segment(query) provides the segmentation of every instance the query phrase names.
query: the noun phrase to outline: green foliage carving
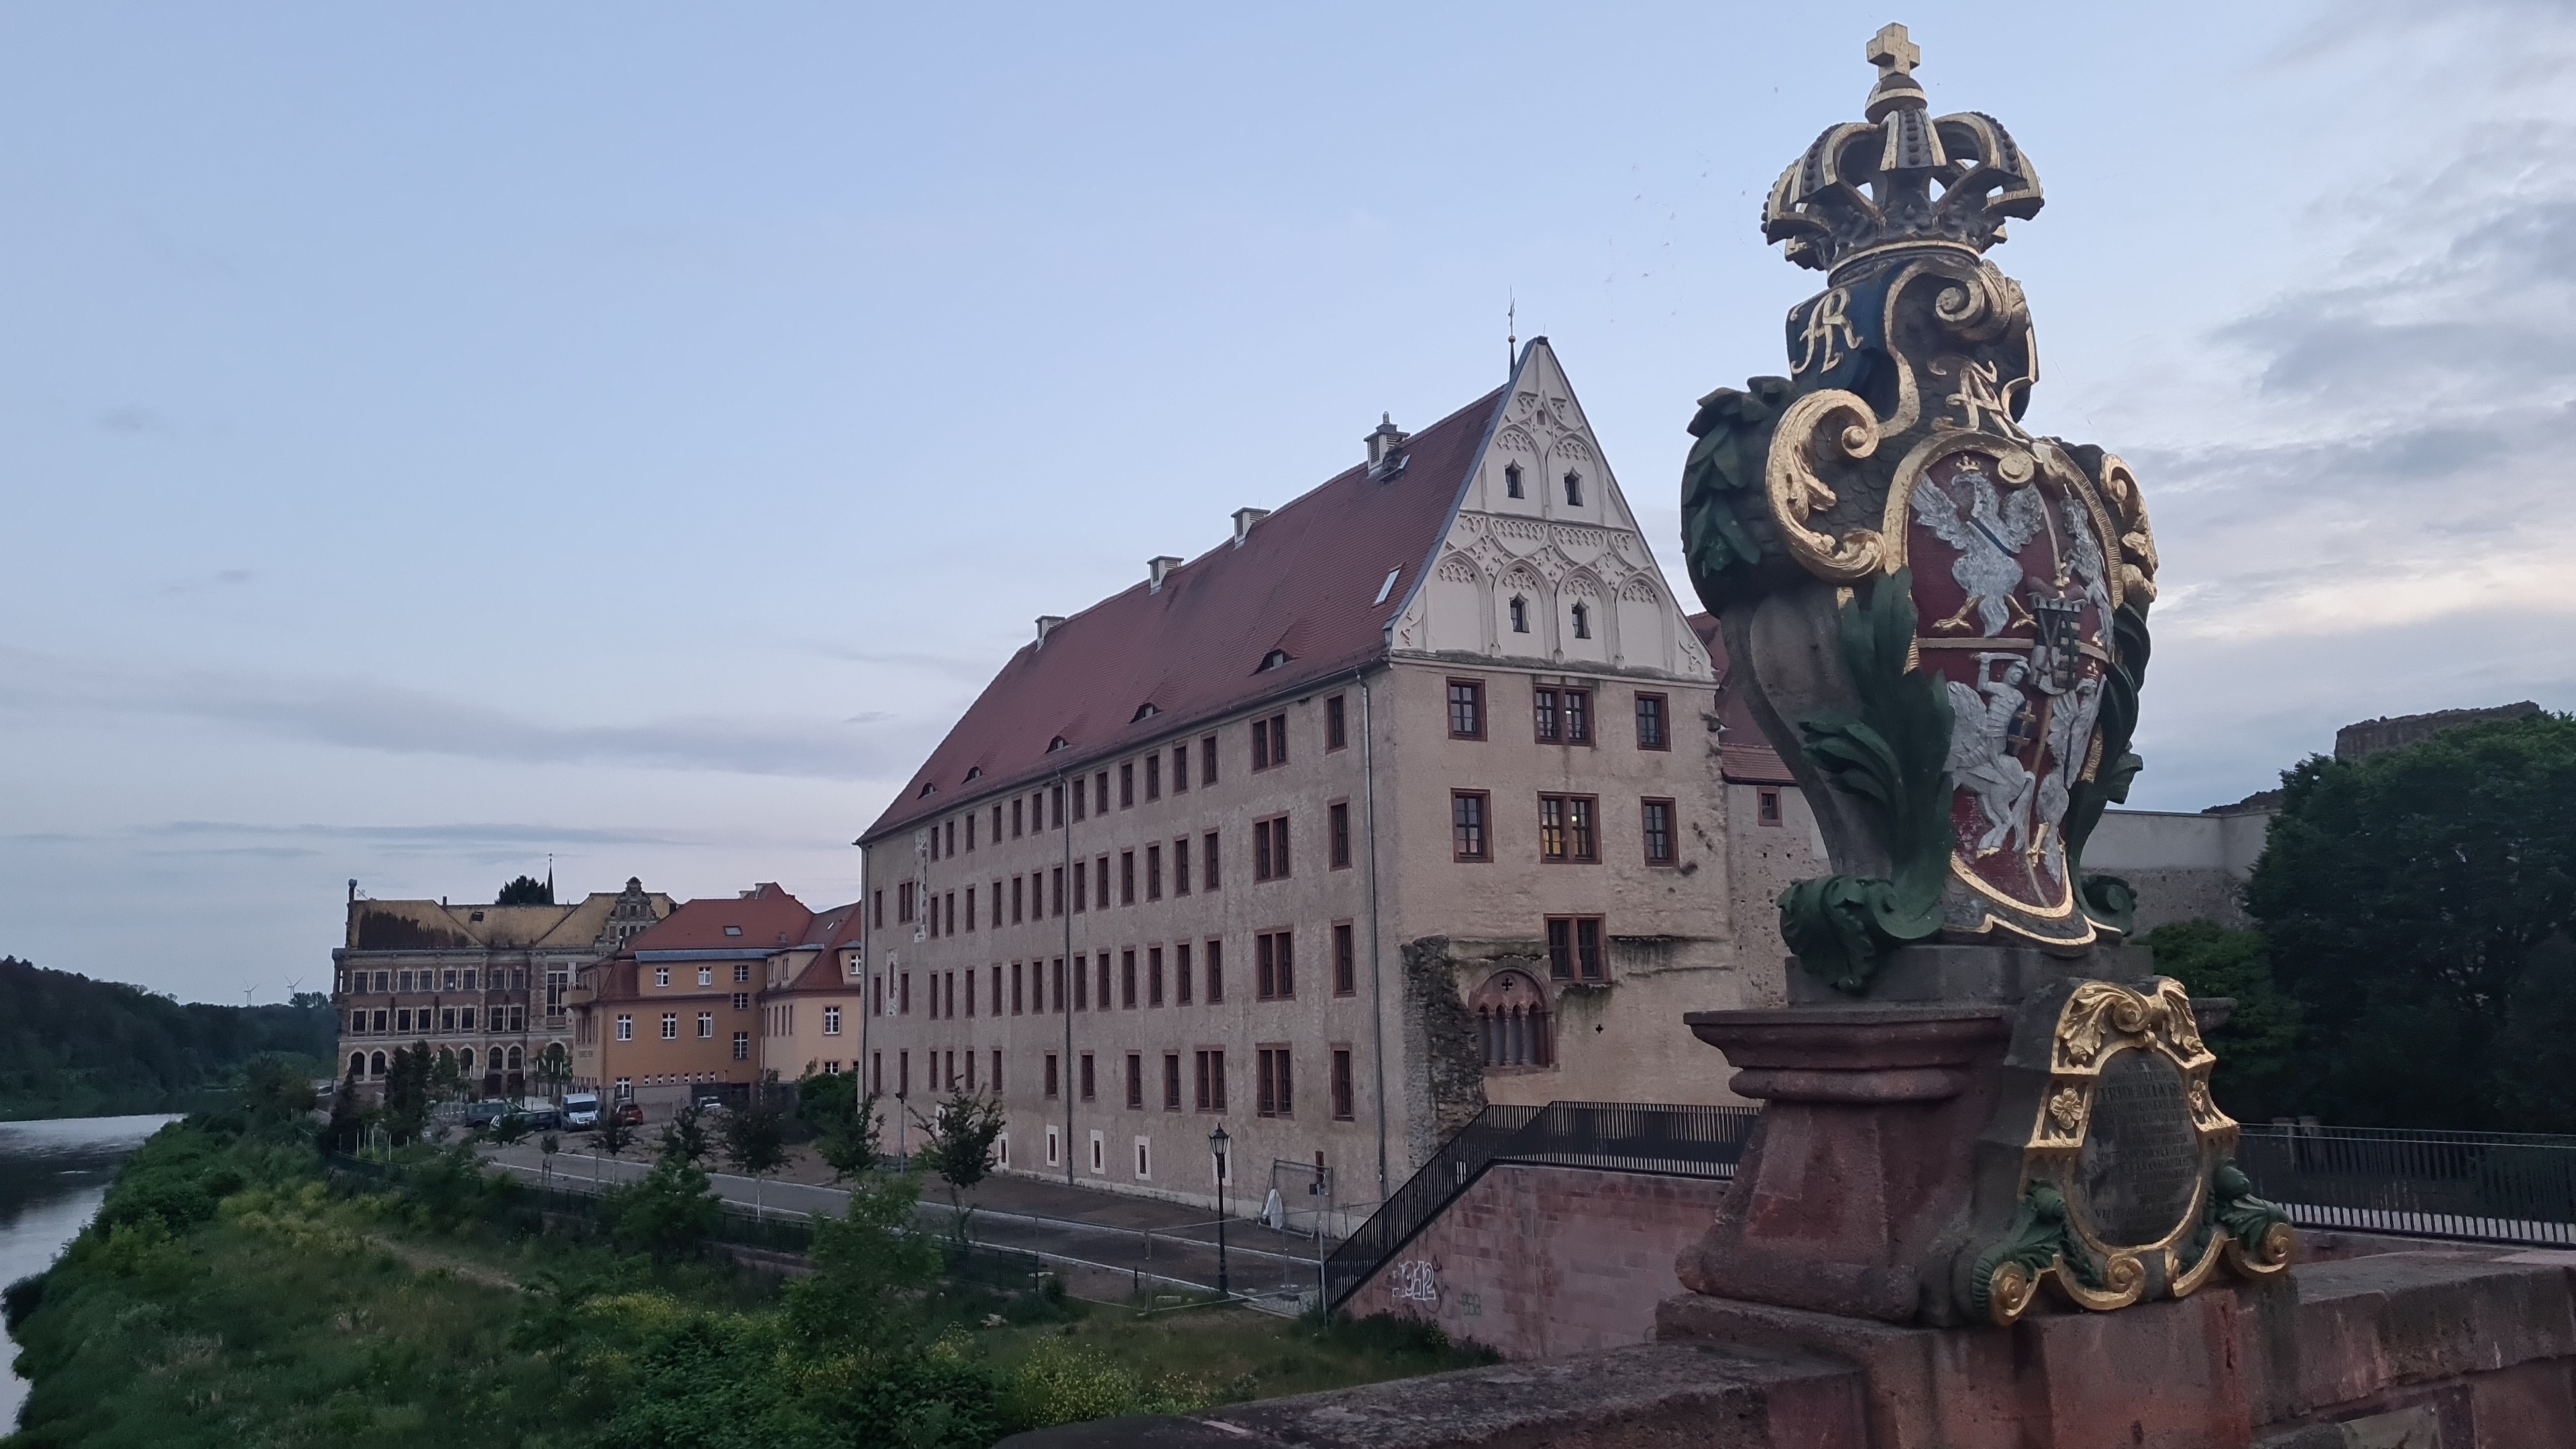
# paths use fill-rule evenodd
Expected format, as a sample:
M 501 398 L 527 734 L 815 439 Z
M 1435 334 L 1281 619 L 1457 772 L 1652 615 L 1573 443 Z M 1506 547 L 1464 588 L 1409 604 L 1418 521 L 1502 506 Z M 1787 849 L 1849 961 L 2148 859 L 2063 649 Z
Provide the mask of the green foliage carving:
M 2220 1164 L 2213 1174 L 2207 1217 L 2207 1225 L 2228 1235 L 2250 1252 L 2257 1249 L 2273 1226 L 2288 1222 L 2287 1213 L 2276 1205 L 2253 1196 L 2250 1178 L 2231 1160 Z
M 1917 620 L 1908 569 L 1871 583 L 1839 610 L 1840 645 L 1860 708 L 1858 712 L 1830 711 L 1799 720 L 1805 758 L 1836 788 L 1867 802 L 1891 863 L 1890 878 L 1835 876 L 1794 883 L 1779 899 L 1783 937 L 1805 968 L 1845 993 L 1862 994 L 1887 950 L 1932 936 L 1941 924 L 1941 900 L 1952 843 L 1946 763 L 1954 717 L 1936 679 L 1910 667 Z
M 2091 779 L 2079 780 L 2071 791 L 2063 825 L 2063 845 L 2070 874 L 2081 883 L 2080 898 L 2087 915 L 2101 925 L 2125 933 L 2134 926 L 2135 894 L 2125 881 L 2108 875 L 2083 876 L 2081 869 L 2082 849 L 2109 804 L 2126 802 L 2131 782 L 2143 766 L 2143 760 L 2130 750 L 2151 643 L 2146 621 L 2147 602 L 2135 600 L 2123 604 L 2112 619 L 2113 659 L 2106 671 L 2097 725 L 2100 764 Z
M 2028 1187 L 2010 1230 L 1978 1257 L 1970 1278 L 1970 1308 L 1978 1322 L 1989 1320 L 1992 1281 L 1998 1269 L 2007 1263 L 2016 1264 L 2033 1281 L 2060 1258 L 2084 1286 L 2099 1287 L 2099 1271 L 2075 1238 L 2068 1223 L 2068 1207 L 2058 1187 L 2042 1181 Z
M 1783 557 L 1768 513 L 1764 477 L 1770 444 L 1781 413 L 1803 389 L 1783 377 L 1750 378 L 1744 391 L 1725 387 L 1703 397 L 1688 431 L 1696 440 L 1686 462 L 1681 493 L 1685 559 L 1693 585 L 1706 607 L 1716 613 L 1764 591 L 1760 566 Z

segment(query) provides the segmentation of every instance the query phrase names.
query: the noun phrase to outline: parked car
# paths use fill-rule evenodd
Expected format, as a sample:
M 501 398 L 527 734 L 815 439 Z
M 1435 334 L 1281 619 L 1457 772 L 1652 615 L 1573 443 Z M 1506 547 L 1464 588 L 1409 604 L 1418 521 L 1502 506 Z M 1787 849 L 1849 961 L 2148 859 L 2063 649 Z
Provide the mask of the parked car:
M 486 1125 L 496 1121 L 507 1114 L 510 1104 L 504 1100 L 493 1099 L 476 1101 L 464 1104 L 463 1119 L 468 1125 Z
M 512 1104 L 512 1108 L 527 1124 L 529 1130 L 540 1132 L 559 1130 L 561 1123 L 561 1113 L 551 1101 L 540 1099 L 521 1099 Z
M 617 1120 L 628 1126 L 641 1127 L 645 1120 L 643 1111 L 639 1103 L 630 1100 L 619 1102 L 613 1109 Z
M 595 1092 L 577 1092 L 566 1095 L 562 1102 L 563 1124 L 567 1130 L 591 1130 L 599 1124 L 600 1100 Z

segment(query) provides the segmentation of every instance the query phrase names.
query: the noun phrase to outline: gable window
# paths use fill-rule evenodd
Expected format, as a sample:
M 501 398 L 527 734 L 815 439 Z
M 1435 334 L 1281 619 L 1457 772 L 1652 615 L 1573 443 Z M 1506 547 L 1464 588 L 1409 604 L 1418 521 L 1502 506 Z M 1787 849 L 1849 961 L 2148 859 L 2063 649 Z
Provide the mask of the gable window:
M 1667 697 L 1661 694 L 1640 693 L 1635 696 L 1637 744 L 1641 750 L 1668 750 L 1670 746 Z
M 1527 599 L 1517 595 L 1509 600 L 1508 608 L 1510 627 L 1513 632 L 1525 634 L 1529 632 Z
M 1757 823 L 1762 826 L 1778 827 L 1783 824 L 1781 791 L 1777 788 L 1765 787 L 1757 791 Z
M 1578 639 L 1587 639 L 1591 638 L 1590 625 L 1590 612 L 1587 605 L 1577 602 L 1570 608 L 1573 636 Z
M 1603 918 L 1596 916 L 1562 916 L 1546 918 L 1551 975 L 1560 980 L 1600 981 L 1605 979 L 1602 954 Z
M 1262 932 L 1256 935 L 1256 998 L 1264 1000 L 1291 999 L 1294 995 L 1293 958 L 1293 933 L 1289 931 Z
M 1491 859 L 1487 827 L 1489 796 L 1482 791 L 1452 791 L 1453 842 L 1453 858 L 1459 861 L 1486 861 Z
M 667 988 L 670 983 L 670 969 L 666 966 L 656 966 L 655 971 L 655 984 L 657 988 Z
M 1540 795 L 1541 859 L 1550 862 L 1595 862 L 1599 859 L 1596 826 L 1598 814 L 1597 797 L 1573 795 Z
M 1640 802 L 1644 860 L 1648 865 L 1672 865 L 1675 857 L 1674 832 L 1675 801 L 1667 799 L 1646 799 Z
M 1326 748 L 1329 752 L 1347 748 L 1347 734 L 1345 700 L 1344 695 L 1336 694 L 1325 699 Z
M 1517 499 L 1525 497 L 1524 476 L 1519 464 L 1507 464 L 1504 470 L 1504 478 L 1507 497 Z
M 1288 760 L 1285 713 L 1252 722 L 1252 767 L 1256 772 L 1286 764 Z
M 1485 738 L 1483 685 L 1479 681 L 1451 679 L 1447 684 L 1448 714 L 1450 737 L 1461 739 L 1481 739 Z
M 1348 802 L 1334 802 L 1328 808 L 1328 832 L 1329 866 L 1336 869 L 1347 868 L 1351 865 L 1351 843 L 1350 810 Z
M 1255 861 L 1254 868 L 1256 882 L 1286 878 L 1290 873 L 1288 816 L 1282 815 L 1254 822 Z
M 1534 738 L 1541 743 L 1591 744 L 1592 739 L 1589 689 L 1543 688 L 1533 690 Z
M 1581 506 L 1583 502 L 1582 480 L 1578 471 L 1569 470 L 1563 477 L 1563 483 L 1566 503 L 1570 506 Z

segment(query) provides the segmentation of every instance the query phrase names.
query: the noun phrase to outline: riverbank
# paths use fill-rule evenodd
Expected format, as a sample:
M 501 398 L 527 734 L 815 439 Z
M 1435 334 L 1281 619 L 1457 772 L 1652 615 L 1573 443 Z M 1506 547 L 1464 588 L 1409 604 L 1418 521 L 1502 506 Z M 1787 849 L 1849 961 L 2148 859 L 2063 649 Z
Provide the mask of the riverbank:
M 171 1118 L 159 1115 L 0 1123 L 0 1286 L 43 1272 L 94 1215 L 123 1159 Z M 0 1433 L 14 1427 L 27 1386 L 7 1365 L 18 1353 L 15 1343 L 0 1343 Z
M 329 1181 L 300 1121 L 260 1132 L 196 1120 L 157 1136 L 127 1164 L 94 1224 L 36 1288 L 12 1291 L 10 1305 L 34 1385 L 21 1432 L 0 1449 L 92 1443 L 408 1445 L 455 1444 L 794 1446 L 871 1442 L 978 1447 L 1021 1427 L 1374 1381 L 1473 1361 L 1414 1334 L 1294 1322 L 1223 1306 L 1152 1317 L 954 1273 L 934 1238 L 908 1232 L 916 1188 L 909 1179 L 873 1179 L 853 1195 L 850 1217 L 817 1223 L 810 1275 L 784 1281 L 672 1246 L 668 1232 L 702 1201 L 704 1180 L 680 1168 L 604 1210 L 595 1233 L 534 1212 L 527 1191 L 460 1154 L 421 1150 L 391 1179 Z

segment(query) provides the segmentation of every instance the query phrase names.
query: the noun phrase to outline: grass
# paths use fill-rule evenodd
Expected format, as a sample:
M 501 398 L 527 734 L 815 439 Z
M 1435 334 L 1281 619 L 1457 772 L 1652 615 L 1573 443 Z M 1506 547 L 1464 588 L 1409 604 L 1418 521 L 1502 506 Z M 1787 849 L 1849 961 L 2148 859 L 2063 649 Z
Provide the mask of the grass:
M 983 1336 L 986 1350 L 999 1365 L 1015 1366 L 1043 1348 L 1077 1351 L 1180 1398 L 1211 1404 L 1325 1391 L 1497 1362 L 1497 1355 L 1478 1345 L 1452 1343 L 1431 1325 L 1388 1319 L 1318 1321 L 1312 1317 L 1289 1319 L 1232 1305 L 1139 1311 L 1157 1303 L 1150 1295 L 1125 1306 L 1080 1305 L 1070 1323 L 993 1330 Z

